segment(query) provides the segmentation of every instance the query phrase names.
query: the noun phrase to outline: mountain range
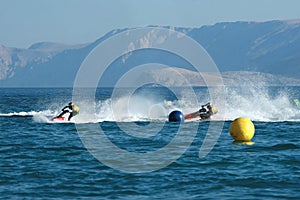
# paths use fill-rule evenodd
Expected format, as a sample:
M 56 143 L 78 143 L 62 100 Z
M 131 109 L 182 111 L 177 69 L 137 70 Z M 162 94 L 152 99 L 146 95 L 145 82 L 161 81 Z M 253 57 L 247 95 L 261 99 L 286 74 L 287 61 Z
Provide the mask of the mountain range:
M 243 82 L 246 80 L 254 82 L 264 81 L 264 83 L 274 85 L 282 85 L 286 84 L 291 85 L 300 85 L 300 19 L 298 20 L 288 20 L 282 21 L 278 20 L 263 22 L 226 22 L 208 26 L 203 26 L 199 28 L 163 27 L 173 30 L 184 33 L 202 45 L 215 62 L 224 79 L 224 83 L 229 85 L 234 84 L 237 80 Z M 27 49 L 8 47 L 0 45 L 0 87 L 71 87 L 81 64 L 88 54 L 99 44 L 114 35 L 131 29 L 118 29 L 110 32 L 93 42 L 84 44 L 69 45 L 57 43 L 43 42 L 37 43 L 32 45 Z M 123 74 L 137 65 L 152 62 L 162 63 L 171 67 L 175 67 L 192 80 L 193 78 L 193 85 L 202 85 L 203 82 L 197 81 L 197 77 L 189 63 L 166 53 L 148 50 L 150 51 L 137 51 L 132 55 L 128 55 L 125 60 L 121 57 L 111 64 L 111 68 L 105 72 L 108 76 L 103 78 L 101 83 L 105 86 L 113 86 L 116 82 Z M 184 83 L 176 82 L 177 76 L 167 72 L 165 70 L 152 70 L 145 72 L 146 76 L 149 80 L 166 79 L 168 85 L 184 86 Z

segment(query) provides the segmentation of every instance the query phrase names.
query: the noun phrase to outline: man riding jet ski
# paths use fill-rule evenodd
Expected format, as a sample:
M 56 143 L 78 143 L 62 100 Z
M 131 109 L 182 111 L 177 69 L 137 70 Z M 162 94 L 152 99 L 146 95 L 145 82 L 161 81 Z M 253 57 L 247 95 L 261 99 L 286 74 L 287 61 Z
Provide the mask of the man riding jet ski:
M 188 114 L 187 113 L 184 117 L 185 120 L 193 119 L 194 118 L 199 118 L 200 116 L 200 120 L 208 120 L 210 119 L 212 115 L 216 114 L 218 112 L 216 107 L 211 105 L 212 104 L 208 103 L 206 104 L 201 106 L 201 107 L 198 111 Z

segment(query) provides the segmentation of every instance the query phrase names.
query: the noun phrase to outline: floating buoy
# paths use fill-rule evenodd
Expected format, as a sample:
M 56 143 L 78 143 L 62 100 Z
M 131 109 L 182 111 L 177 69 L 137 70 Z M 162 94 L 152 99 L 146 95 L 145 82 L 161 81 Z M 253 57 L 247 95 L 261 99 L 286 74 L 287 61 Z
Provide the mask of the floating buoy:
M 184 120 L 184 116 L 182 112 L 177 110 L 173 111 L 169 114 L 169 122 L 183 122 Z
M 230 128 L 230 133 L 232 138 L 236 141 L 251 141 L 254 135 L 255 129 L 253 122 L 249 119 L 247 118 L 241 117 L 236 119 L 231 123 Z

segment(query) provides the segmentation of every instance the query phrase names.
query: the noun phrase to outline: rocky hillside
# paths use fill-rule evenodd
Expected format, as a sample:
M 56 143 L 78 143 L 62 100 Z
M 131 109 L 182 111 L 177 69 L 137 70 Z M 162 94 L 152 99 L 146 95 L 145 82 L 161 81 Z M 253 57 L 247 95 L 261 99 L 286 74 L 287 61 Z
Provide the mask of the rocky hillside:
M 255 81 L 259 75 L 264 74 L 266 79 L 270 78 L 271 81 L 264 81 L 271 84 L 278 83 L 298 84 L 298 79 L 300 79 L 300 20 L 291 20 L 289 21 L 249 22 L 240 22 L 220 23 L 210 26 L 205 26 L 198 28 L 174 28 L 166 27 L 186 34 L 191 37 L 203 46 L 213 59 L 224 76 L 230 83 L 230 76 L 236 72 L 237 79 L 242 79 L 252 77 Z M 41 43 L 33 44 L 30 48 L 26 49 L 7 47 L 0 45 L 0 87 L 35 87 L 39 86 L 46 87 L 71 87 L 81 63 L 94 47 L 113 35 L 129 29 L 114 30 L 92 43 L 80 45 L 69 45 L 54 43 Z M 171 55 L 160 52 L 154 52 L 148 51 L 136 52 L 128 57 L 125 62 L 121 58 L 112 63 L 111 69 L 107 71 L 108 77 L 102 80 L 103 84 L 107 86 L 112 86 L 127 71 L 140 64 L 155 62 L 169 66 L 173 66 L 188 70 L 191 70 L 191 66 L 187 62 L 180 60 Z M 197 75 L 192 71 L 187 72 L 189 76 L 197 84 Z M 151 76 L 155 79 L 158 75 L 154 72 Z M 167 80 L 172 84 L 172 75 Z M 247 71 L 242 73 L 239 71 Z

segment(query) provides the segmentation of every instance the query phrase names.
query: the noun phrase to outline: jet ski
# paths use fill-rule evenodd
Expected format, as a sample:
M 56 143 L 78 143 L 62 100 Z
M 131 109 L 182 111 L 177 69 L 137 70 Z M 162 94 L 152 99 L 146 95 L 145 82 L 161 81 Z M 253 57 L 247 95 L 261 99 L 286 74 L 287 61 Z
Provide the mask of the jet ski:
M 206 104 L 201 106 L 201 109 L 197 110 L 199 111 L 194 112 L 184 115 L 184 120 L 187 121 L 203 121 L 210 120 L 211 116 L 217 113 L 218 111 L 216 107 L 211 105 L 212 104 L 208 103 Z
M 61 116 L 63 117 L 56 116 L 54 117 L 49 121 L 56 122 L 61 122 L 68 121 L 67 118 L 68 117 Z

